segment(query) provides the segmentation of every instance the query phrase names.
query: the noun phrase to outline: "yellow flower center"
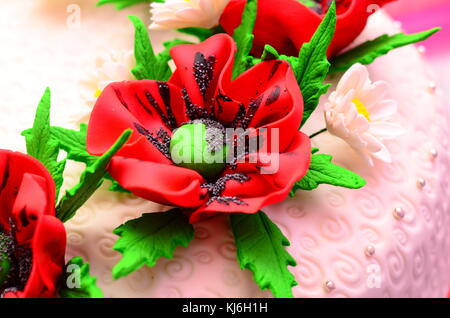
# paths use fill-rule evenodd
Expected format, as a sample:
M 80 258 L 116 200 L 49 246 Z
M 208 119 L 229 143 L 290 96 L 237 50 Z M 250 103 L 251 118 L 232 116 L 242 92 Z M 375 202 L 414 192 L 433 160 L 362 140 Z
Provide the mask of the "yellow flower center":
M 101 95 L 102 91 L 103 90 L 101 90 L 98 88 L 97 88 L 94 94 L 95 97 L 97 98 Z
M 370 116 L 370 114 L 368 110 L 359 98 L 356 98 L 352 100 L 358 112 L 359 113 L 363 115 L 368 121 L 371 121 Z

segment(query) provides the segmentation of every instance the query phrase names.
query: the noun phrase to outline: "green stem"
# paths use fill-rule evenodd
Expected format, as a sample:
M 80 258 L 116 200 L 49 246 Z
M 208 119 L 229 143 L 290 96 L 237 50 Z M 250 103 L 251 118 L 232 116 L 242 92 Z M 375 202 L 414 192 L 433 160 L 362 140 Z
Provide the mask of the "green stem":
M 322 134 L 322 133 L 327 131 L 327 128 L 323 128 L 323 129 L 309 136 L 310 140 L 311 139 L 321 134 Z

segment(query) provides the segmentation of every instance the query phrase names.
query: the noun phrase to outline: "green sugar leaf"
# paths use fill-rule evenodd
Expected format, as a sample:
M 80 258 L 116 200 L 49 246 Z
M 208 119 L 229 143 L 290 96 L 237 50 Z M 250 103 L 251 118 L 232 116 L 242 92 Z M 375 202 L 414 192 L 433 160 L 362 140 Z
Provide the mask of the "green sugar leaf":
M 303 4 L 308 7 L 315 7 L 317 4 L 317 2 L 313 0 L 297 0 L 299 1 Z
M 286 251 L 285 247 L 290 245 L 290 243 L 277 226 L 268 218 L 266 214 L 261 211 L 255 214 L 246 214 L 234 213 L 230 214 L 230 221 L 235 240 L 237 251 L 237 257 L 242 269 L 250 269 L 253 273 L 254 279 L 261 289 L 270 289 L 274 296 L 278 298 L 289 298 L 293 297 L 292 288 L 297 285 L 294 275 L 288 270 L 288 266 L 296 266 L 296 262 L 292 256 Z
M 136 62 L 136 66 L 131 71 L 135 78 L 139 80 L 147 79 L 161 81 L 167 81 L 170 77 L 172 73 L 167 60 L 155 55 L 145 24 L 136 16 L 131 16 L 129 17 L 133 24 L 135 29 L 135 36 L 134 51 Z
M 55 126 L 52 126 L 50 130 L 52 137 L 56 139 L 59 143 L 61 148 L 67 153 L 67 159 L 75 161 L 84 163 L 89 166 L 99 158 L 89 154 L 86 149 L 86 144 L 87 124 L 80 124 L 80 130 L 78 131 Z
M 267 44 L 266 44 L 264 48 L 263 52 L 261 56 L 261 60 L 264 61 L 268 61 L 273 60 L 280 59 L 280 55 L 275 48 Z
M 233 36 L 237 46 L 237 50 L 234 63 L 233 70 L 233 78 L 237 77 L 246 70 L 247 66 L 247 57 L 251 50 L 254 38 L 253 31 L 256 20 L 257 12 L 258 0 L 248 0 L 245 7 L 242 17 L 241 23 L 235 30 Z
M 177 246 L 187 247 L 194 237 L 194 229 L 180 209 L 176 208 L 166 212 L 156 213 L 148 213 L 137 219 L 129 221 L 115 229 L 113 233 L 120 237 L 114 246 L 114 250 L 118 251 L 124 256 L 121 260 L 113 269 L 113 277 L 117 279 L 127 275 L 146 265 L 151 267 L 154 266 L 159 258 L 163 257 L 171 259 Z
M 214 35 L 220 33 L 225 33 L 222 27 L 220 25 L 209 29 L 208 28 L 190 27 L 178 29 L 179 32 L 190 35 L 194 36 L 201 42 L 205 41 L 205 40 Z
M 313 154 L 319 150 L 313 148 L 313 153 L 309 169 L 304 177 L 299 181 L 295 183 L 291 191 L 290 195 L 293 196 L 297 190 L 314 190 L 321 184 L 327 184 L 342 187 L 353 189 L 358 189 L 366 185 L 366 181 L 357 174 L 351 171 L 336 165 L 332 163 L 332 156 L 324 154 Z
M 297 78 L 299 70 L 299 59 L 298 57 L 283 55 L 278 53 L 276 49 L 269 45 L 265 45 L 261 58 L 256 58 L 252 56 L 247 56 L 247 60 L 246 65 L 248 69 L 263 61 L 282 60 L 289 62 L 296 78 Z
M 302 47 L 299 54 L 298 64 L 294 67 L 296 75 L 302 94 L 304 102 L 304 110 L 302 124 L 303 125 L 317 107 L 321 96 L 326 93 L 330 85 L 323 84 L 329 70 L 330 64 L 327 58 L 327 50 L 333 38 L 336 26 L 336 5 L 334 0 L 326 15 L 309 43 L 305 43 Z
M 68 221 L 74 216 L 76 212 L 93 194 L 101 185 L 103 183 L 103 179 L 107 174 L 107 167 L 112 158 L 122 147 L 128 140 L 133 132 L 129 129 L 123 133 L 112 147 L 103 156 L 98 157 L 96 161 L 87 167 L 80 177 L 80 182 L 70 190 L 68 190 L 57 206 L 57 217 L 64 222 Z
M 114 180 L 108 175 L 104 178 L 111 180 L 112 184 L 111 185 L 108 189 L 109 191 L 116 192 L 131 194 L 131 192 L 122 187 L 118 182 Z
M 89 154 L 86 149 L 86 144 L 87 124 L 81 123 L 79 131 L 55 126 L 50 126 L 50 131 L 51 137 L 59 143 L 59 147 L 67 153 L 67 159 L 75 161 L 84 163 L 88 165 L 95 161 L 98 158 Z M 21 134 L 27 138 L 31 137 L 32 129 L 28 129 L 24 131 Z
M 81 123 L 79 131 L 55 126 L 50 127 L 51 136 L 59 142 L 60 148 L 64 150 L 67 154 L 67 159 L 86 164 L 88 166 L 94 163 L 99 157 L 91 155 L 87 152 L 86 144 L 87 124 Z M 132 193 L 122 187 L 108 174 L 104 178 L 110 180 L 112 184 L 109 190 L 115 192 Z M 32 130 L 29 129 L 22 132 L 22 135 L 26 136 L 30 135 Z
M 154 2 L 158 2 L 162 3 L 166 0 L 100 0 L 97 2 L 97 6 L 99 6 L 107 4 L 113 4 L 117 7 L 115 8 L 119 10 L 138 4 L 139 3 L 147 2 L 146 3 Z
M 59 162 L 57 161 L 60 148 L 59 142 L 52 137 L 50 131 L 50 118 L 51 96 L 50 88 L 47 88 L 40 101 L 36 113 L 33 128 L 28 130 L 28 133 L 24 132 L 21 134 L 25 137 L 26 143 L 27 153 L 40 161 L 45 166 L 52 176 L 56 187 L 56 200 L 63 182 L 63 174 L 66 162 L 65 160 Z
M 330 73 L 345 71 L 350 68 L 353 64 L 358 63 L 366 65 L 372 63 L 375 59 L 388 53 L 394 49 L 425 40 L 440 30 L 440 28 L 435 28 L 430 30 L 414 34 L 407 35 L 403 33 L 401 33 L 391 36 L 385 34 L 373 40 L 364 43 L 332 59 Z
M 90 266 L 88 262 L 85 263 L 81 257 L 74 257 L 66 264 L 64 274 L 61 281 L 61 285 L 59 292 L 60 297 L 65 298 L 103 298 L 103 291 L 96 285 L 97 278 L 90 275 Z

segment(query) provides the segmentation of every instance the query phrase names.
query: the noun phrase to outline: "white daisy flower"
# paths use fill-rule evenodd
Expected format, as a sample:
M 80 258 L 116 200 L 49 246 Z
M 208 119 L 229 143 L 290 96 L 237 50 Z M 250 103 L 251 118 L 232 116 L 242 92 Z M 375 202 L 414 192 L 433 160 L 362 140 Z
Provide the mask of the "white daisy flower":
M 373 158 L 389 163 L 391 162 L 391 155 L 384 143 L 385 140 L 393 139 L 404 133 L 404 129 L 397 124 L 388 121 L 397 111 L 397 106 L 396 102 L 385 98 L 388 88 L 387 83 L 381 81 L 373 83 L 370 79 L 367 68 L 361 64 L 357 63 L 350 68 L 343 76 L 338 85 L 336 90 L 330 95 L 325 107 L 325 118 L 328 130 L 331 134 L 343 139 L 354 149 L 362 155 L 367 160 L 368 164 L 373 165 Z
M 218 25 L 220 17 L 228 3 L 230 0 L 166 0 L 165 3 L 159 3 L 155 2 L 151 3 L 152 24 L 150 25 L 150 29 L 156 29 L 160 30 L 165 29 L 175 29 L 191 27 L 211 28 Z
M 86 106 L 81 119 L 78 121 L 83 122 L 87 122 L 91 111 L 97 99 L 106 86 L 113 82 L 116 82 L 135 79 L 134 78 L 130 70 L 135 67 L 135 60 L 132 51 L 115 51 L 96 58 L 95 69 L 88 74 L 87 79 L 81 81 L 82 95 L 83 98 L 86 102 Z

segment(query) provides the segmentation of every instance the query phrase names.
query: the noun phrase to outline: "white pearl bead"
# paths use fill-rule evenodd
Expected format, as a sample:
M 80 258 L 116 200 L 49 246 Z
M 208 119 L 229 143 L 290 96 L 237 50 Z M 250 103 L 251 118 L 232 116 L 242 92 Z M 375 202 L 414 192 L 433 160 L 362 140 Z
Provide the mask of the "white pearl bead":
M 436 90 L 437 86 L 435 82 L 431 81 L 430 81 L 428 85 L 428 91 L 432 94 L 434 94 Z
M 418 46 L 417 49 L 420 54 L 422 54 L 422 55 L 426 53 L 426 49 L 425 47 L 421 45 L 422 46 Z
M 429 153 L 431 160 L 433 160 L 437 158 L 438 156 L 438 151 L 434 148 L 432 148 Z
M 334 282 L 330 280 L 327 280 L 324 284 L 324 289 L 325 287 L 326 292 L 330 292 L 334 290 L 336 287 Z
M 404 210 L 400 207 L 396 207 L 393 211 L 393 214 L 396 219 L 400 219 L 399 220 L 404 218 L 405 214 Z
M 417 181 L 417 186 L 419 189 L 423 189 L 426 185 L 426 183 L 425 179 L 421 178 L 420 177 Z
M 365 248 L 365 252 L 366 256 L 370 257 L 374 255 L 375 253 L 375 247 L 371 245 L 369 245 Z

